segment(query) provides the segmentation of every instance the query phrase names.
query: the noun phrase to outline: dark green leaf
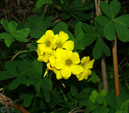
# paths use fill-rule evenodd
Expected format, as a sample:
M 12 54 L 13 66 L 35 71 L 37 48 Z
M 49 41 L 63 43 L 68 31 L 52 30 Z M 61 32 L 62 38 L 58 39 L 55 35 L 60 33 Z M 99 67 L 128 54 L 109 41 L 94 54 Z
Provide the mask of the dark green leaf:
M 76 25 L 74 30 L 75 36 L 75 37 L 79 37 L 78 36 L 82 31 L 82 22 L 79 21 Z
M 108 18 L 104 16 L 98 15 L 100 16 L 95 17 L 95 20 L 99 25 L 104 27 L 105 26 L 111 22 L 112 21 Z
M 93 55 L 95 59 L 99 59 L 101 56 L 103 52 L 102 45 L 102 39 L 100 38 L 98 38 L 95 45 L 93 49 Z
M 107 16 L 110 18 L 112 17 L 110 10 L 110 8 L 108 4 L 106 2 L 102 1 L 100 2 L 100 6 L 102 10 L 105 14 Z
M 10 90 L 13 90 L 17 88 L 20 84 L 20 82 L 18 78 L 15 79 L 11 82 L 9 86 Z
M 11 47 L 9 46 L 13 43 L 11 42 L 14 42 L 14 37 L 10 34 L 6 35 L 6 37 L 4 39 L 5 43 L 7 47 Z
M 16 77 L 15 75 L 6 71 L 1 71 L 0 74 L 0 80 L 5 80 Z
M 117 103 L 116 96 L 110 93 L 107 93 L 106 98 L 106 100 L 108 104 L 112 109 L 117 110 Z
M 115 39 L 116 35 L 114 27 L 114 23 L 112 22 L 111 22 L 105 26 L 104 29 L 104 34 L 107 39 L 110 40 L 110 41 Z
M 120 10 L 121 6 L 120 2 L 118 0 L 114 0 L 112 1 L 111 1 L 110 5 L 110 9 L 112 14 L 112 18 L 115 18 Z
M 106 107 L 102 105 L 98 107 L 91 113 L 109 113 L 109 108 Z
M 74 96 L 76 95 L 78 91 L 77 86 L 71 85 L 70 90 L 71 95 Z
M 52 0 L 38 0 L 36 3 L 36 7 L 39 8 L 43 5 L 46 4 L 51 4 L 52 2 Z
M 54 33 L 56 34 L 60 32 L 60 31 L 64 31 L 68 30 L 68 25 L 67 24 L 63 22 L 59 22 L 53 29 Z
M 46 78 L 43 79 L 43 84 L 42 82 L 43 89 L 49 92 L 52 90 L 53 85 L 51 79 L 50 79 L 46 77 Z
M 19 97 L 24 100 L 23 103 L 23 104 L 25 107 L 29 107 L 32 102 L 32 101 L 34 97 L 34 95 L 30 94 L 23 94 Z

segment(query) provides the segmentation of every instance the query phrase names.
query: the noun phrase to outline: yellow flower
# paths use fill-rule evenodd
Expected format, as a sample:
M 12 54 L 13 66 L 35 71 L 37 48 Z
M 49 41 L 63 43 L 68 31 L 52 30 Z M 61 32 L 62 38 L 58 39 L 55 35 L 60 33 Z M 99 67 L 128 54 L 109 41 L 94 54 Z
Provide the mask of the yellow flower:
M 61 31 L 60 31 L 58 36 L 58 34 L 54 36 L 56 40 L 56 46 L 57 48 L 61 48 L 69 50 L 73 50 L 74 48 L 74 42 L 70 40 L 68 40 L 69 38 L 68 34 L 64 33 L 66 32 Z
M 45 34 L 37 41 L 38 45 L 38 48 L 41 54 L 44 52 L 51 54 L 54 50 L 52 49 L 55 49 L 56 45 L 55 47 L 55 41 L 54 34 L 52 30 L 47 30 Z
M 47 64 L 48 60 L 49 56 L 50 58 L 50 54 L 43 52 L 41 55 L 40 51 L 36 50 L 36 51 L 38 55 L 38 59 L 36 59 L 40 62 L 46 62 Z
M 95 61 L 94 59 L 92 60 L 91 61 L 89 56 L 87 57 L 83 57 L 81 61 L 81 64 L 80 64 L 83 68 L 84 69 L 83 73 L 76 75 L 76 76 L 78 79 L 80 81 L 84 79 L 88 79 L 88 76 L 92 73 L 90 69 L 93 68 L 93 65 Z
M 83 73 L 83 68 L 79 65 L 77 64 L 81 62 L 80 61 L 79 54 L 77 52 L 73 52 L 69 50 L 62 50 L 58 53 L 57 51 L 56 55 L 57 59 L 54 65 L 57 70 L 59 70 L 59 71 L 61 75 L 64 79 L 68 79 L 71 75 L 71 74 L 75 74 L 76 75 L 81 73 L 82 71 Z M 61 54 L 61 58 L 60 56 Z

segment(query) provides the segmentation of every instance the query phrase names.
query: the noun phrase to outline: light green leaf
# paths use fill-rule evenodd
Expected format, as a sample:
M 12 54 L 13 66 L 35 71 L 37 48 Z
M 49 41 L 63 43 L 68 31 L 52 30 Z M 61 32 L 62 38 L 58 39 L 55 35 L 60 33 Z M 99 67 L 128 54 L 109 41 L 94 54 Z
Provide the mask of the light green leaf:
M 110 23 L 111 20 L 108 18 L 104 16 L 98 15 L 100 16 L 95 17 L 95 20 L 99 25 L 104 27 L 105 26 Z
M 2 18 L 1 23 L 6 31 L 9 32 L 8 21 L 4 19 L 3 20 Z
M 111 22 L 105 26 L 104 29 L 104 34 L 107 40 L 111 40 L 110 41 L 115 39 L 116 35 L 114 27 L 114 23 L 112 22 Z
M 107 16 L 110 18 L 112 17 L 110 10 L 110 8 L 108 4 L 106 2 L 102 1 L 100 2 L 100 6 L 102 10 L 105 14 Z
M 8 25 L 10 33 L 13 34 L 15 32 L 18 25 L 15 21 L 10 21 Z
M 97 97 L 99 94 L 96 90 L 93 90 L 89 98 L 89 100 L 93 102 L 94 104 Z
M 118 0 L 114 0 L 112 1 L 111 1 L 110 5 L 111 15 L 112 13 L 112 18 L 115 18 L 120 10 L 121 6 L 120 2 Z
M 75 26 L 74 32 L 75 34 L 76 39 L 80 34 L 81 32 L 82 34 L 82 22 L 79 21 Z
M 8 35 L 8 36 L 4 38 L 5 43 L 7 47 L 11 47 L 9 46 L 13 43 L 11 42 L 14 42 L 14 37 L 12 35 Z
M 16 40 L 24 42 L 28 42 L 28 39 L 26 38 L 28 35 L 30 31 L 29 28 L 25 28 L 27 29 L 18 30 L 12 35 L 14 36 Z
M 111 52 L 110 54 L 110 50 L 106 43 L 102 40 L 102 44 L 101 42 L 103 51 L 104 52 L 106 56 L 110 56 Z

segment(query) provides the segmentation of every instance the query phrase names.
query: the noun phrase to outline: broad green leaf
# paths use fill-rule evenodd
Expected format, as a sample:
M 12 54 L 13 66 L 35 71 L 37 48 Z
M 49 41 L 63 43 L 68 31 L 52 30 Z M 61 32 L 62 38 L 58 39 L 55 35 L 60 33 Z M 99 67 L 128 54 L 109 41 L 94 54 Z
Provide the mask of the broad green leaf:
M 121 6 L 120 2 L 118 0 L 114 0 L 112 1 L 111 1 L 110 5 L 111 15 L 112 13 L 112 18 L 115 18 L 120 10 Z
M 9 32 L 8 21 L 4 19 L 3 20 L 2 18 L 1 23 L 6 31 Z
M 109 113 L 109 108 L 102 105 L 100 106 L 99 106 L 91 113 Z
M 96 74 L 95 73 L 94 71 L 91 75 L 91 78 L 88 79 L 94 83 L 97 83 L 98 82 L 98 78 Z
M 23 103 L 23 104 L 25 107 L 29 107 L 32 102 L 32 101 L 34 97 L 34 95 L 30 94 L 23 94 L 19 96 L 21 97 L 20 98 L 24 100 Z
M 15 21 L 10 21 L 8 25 L 10 33 L 13 34 L 15 32 L 18 25 Z
M 85 23 L 84 22 L 82 27 L 85 32 L 93 35 L 98 35 L 98 34 L 93 27 Z
M 110 56 L 111 52 L 110 54 L 110 50 L 106 43 L 102 40 L 102 44 L 101 42 L 103 51 L 104 52 L 106 56 Z
M 121 16 L 117 18 L 114 19 L 114 22 L 121 24 L 121 25 L 129 27 L 129 14 L 127 15 Z
M 76 38 L 77 36 L 78 38 L 78 34 L 79 36 L 82 31 L 82 22 L 79 21 L 75 26 L 74 33 Z
M 23 42 L 28 42 L 28 39 L 26 38 L 28 35 L 30 31 L 29 28 L 25 28 L 27 29 L 18 30 L 12 35 L 14 36 L 16 40 Z
M 32 66 L 35 72 L 40 76 L 42 76 L 42 73 L 43 67 L 42 63 L 37 61 L 38 60 L 34 60 L 32 63 Z
M 116 35 L 114 27 L 114 23 L 112 22 L 111 22 L 105 26 L 104 29 L 104 34 L 107 40 L 111 40 L 110 41 L 115 39 Z
M 42 87 L 43 92 L 45 99 L 46 102 L 50 102 L 50 98 L 51 100 L 50 95 L 49 91 L 48 91 Z
M 13 43 L 11 42 L 14 42 L 14 37 L 12 35 L 8 35 L 8 36 L 7 38 L 6 36 L 4 40 L 7 47 L 11 47 L 9 46 Z
M 75 95 L 76 100 L 77 99 L 81 99 L 88 98 L 88 94 L 87 96 L 83 91 L 81 91 Z
M 17 67 L 20 62 L 21 61 L 8 61 L 6 62 L 5 62 L 4 66 L 7 72 L 8 72 L 15 75 L 16 76 L 18 76 Z
M 77 86 L 71 85 L 70 90 L 71 95 L 74 96 L 76 95 L 78 91 Z
M 76 42 L 76 46 L 77 48 L 75 49 L 80 50 L 84 50 L 85 48 L 85 46 L 83 44 L 83 40 L 77 40 Z
M 104 100 L 104 96 L 99 94 L 96 99 L 95 102 L 97 105 L 103 104 Z
M 102 39 L 100 38 L 98 38 L 95 45 L 93 49 L 93 55 L 95 59 L 99 59 L 101 56 L 103 52 L 102 45 L 101 41 L 102 43 Z
M 107 93 L 106 98 L 106 100 L 108 104 L 112 109 L 117 110 L 117 103 L 116 96 L 110 93 Z
M 53 85 L 51 79 L 50 79 L 46 77 L 47 78 L 44 78 L 42 83 L 43 89 L 49 92 L 52 90 Z
M 18 78 L 15 79 L 11 82 L 9 86 L 10 90 L 13 90 L 17 88 L 20 84 L 20 82 Z
M 93 43 L 96 39 L 97 39 L 98 35 L 91 34 L 87 33 L 88 34 L 85 34 L 84 38 L 82 40 L 83 45 L 86 47 Z
M 0 80 L 5 80 L 16 77 L 15 75 L 6 71 L 1 71 L 0 74 Z
M 57 24 L 56 25 L 53 29 L 54 33 L 56 34 L 60 32 L 60 31 L 64 31 L 68 30 L 68 25 L 67 24 L 63 22 L 60 22 Z
M 36 3 L 36 7 L 39 8 L 43 5 L 46 4 L 51 4 L 52 2 L 52 0 L 38 0 Z
M 115 27 L 117 34 L 117 35 L 120 41 L 121 40 L 122 42 L 126 42 L 129 41 L 129 31 L 128 27 L 125 26 L 121 24 L 115 22 L 114 25 L 115 23 Z
M 104 27 L 105 26 L 111 22 L 112 21 L 108 18 L 104 16 L 100 15 L 98 16 L 97 17 L 96 15 L 95 20 L 99 25 Z
M 4 32 L 0 34 L 0 39 L 4 39 L 4 41 L 7 47 L 11 47 L 9 46 L 13 43 L 11 42 L 14 42 L 14 38 L 10 33 Z
M 100 6 L 102 10 L 105 14 L 107 16 L 110 18 L 112 17 L 109 5 L 105 2 L 103 1 L 101 1 L 100 4 Z
M 94 104 L 97 97 L 99 94 L 96 90 L 93 90 L 89 98 L 89 100 L 93 102 Z

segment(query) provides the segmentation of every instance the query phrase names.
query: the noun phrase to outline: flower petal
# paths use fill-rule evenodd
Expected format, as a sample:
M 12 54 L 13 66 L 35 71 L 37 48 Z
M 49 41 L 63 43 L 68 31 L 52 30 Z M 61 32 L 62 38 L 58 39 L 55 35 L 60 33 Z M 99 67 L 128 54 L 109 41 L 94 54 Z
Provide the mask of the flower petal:
M 63 77 L 60 72 L 60 71 L 54 68 L 53 67 L 53 71 L 56 75 L 57 80 L 64 78 Z
M 69 38 L 68 34 L 62 31 L 60 31 L 59 34 L 60 39 L 61 43 L 63 43 L 69 39 Z
M 72 53 L 72 51 L 68 50 L 63 50 L 62 53 L 62 58 L 66 60 L 71 59 Z
M 75 76 L 79 79 L 77 80 L 80 81 L 84 79 L 84 73 L 82 73 L 80 74 Z
M 57 61 L 56 61 L 54 65 L 56 69 L 60 69 L 64 68 L 65 64 L 65 60 L 61 59 L 63 60 Z
M 80 63 L 80 61 L 79 54 L 76 52 L 74 52 L 71 57 L 72 63 L 76 64 Z
M 88 79 L 88 76 L 92 73 L 91 70 L 84 70 L 84 79 Z
M 64 79 L 68 79 L 71 75 L 71 71 L 68 66 L 66 66 L 60 70 L 61 74 L 62 75 Z
M 82 66 L 78 65 L 76 65 L 72 64 L 70 67 L 73 74 L 77 75 L 83 72 L 83 70 Z
M 64 48 L 68 50 L 73 50 L 74 48 L 74 42 L 69 40 L 70 41 L 66 41 L 62 46 L 62 48 Z
M 84 65 L 84 68 L 89 69 L 93 68 L 93 65 L 95 61 L 94 59 L 88 62 Z

